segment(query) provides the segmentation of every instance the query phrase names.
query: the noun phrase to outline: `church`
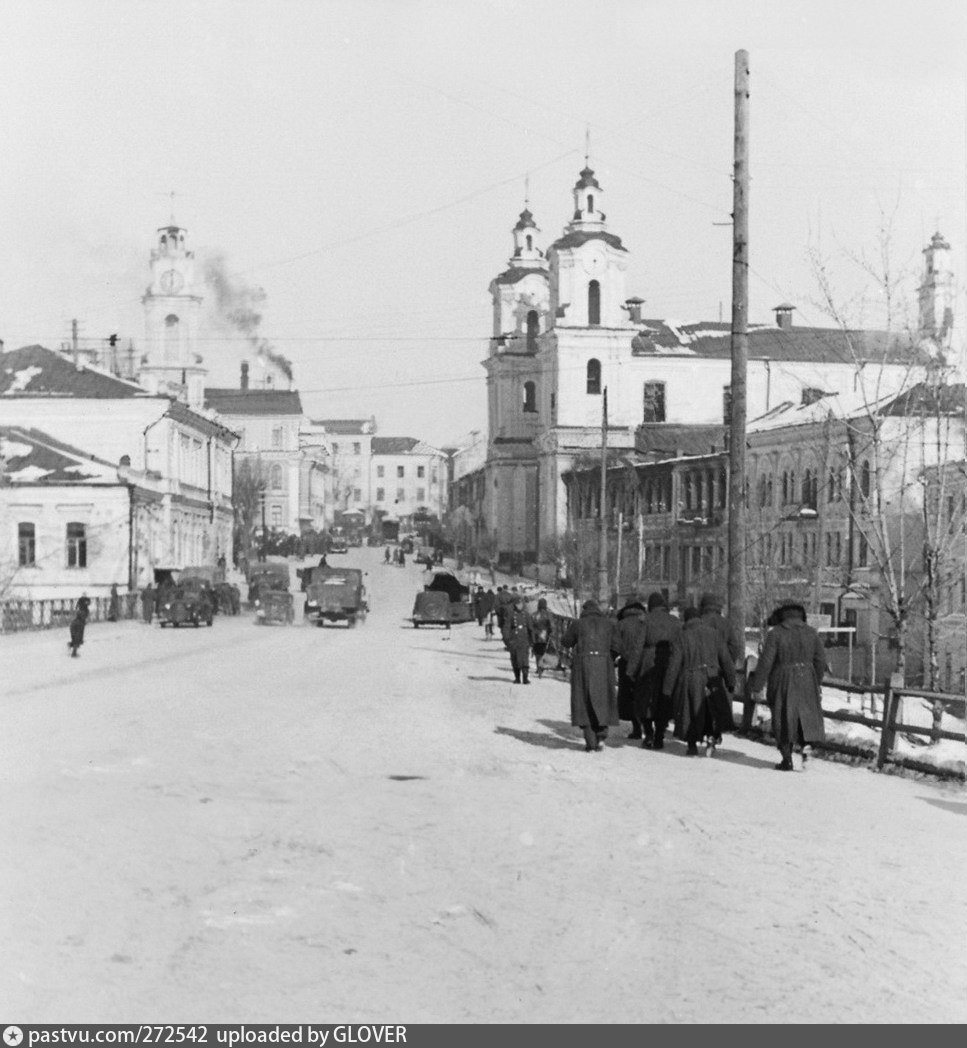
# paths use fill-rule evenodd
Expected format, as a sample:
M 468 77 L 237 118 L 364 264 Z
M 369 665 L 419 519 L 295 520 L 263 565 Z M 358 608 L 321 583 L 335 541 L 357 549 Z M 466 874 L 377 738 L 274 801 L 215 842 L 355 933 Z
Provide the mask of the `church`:
M 494 316 L 487 360 L 488 437 L 482 484 L 456 477 L 455 491 L 480 492 L 468 509 L 475 520 L 477 536 L 507 562 L 530 563 L 554 559 L 556 545 L 568 528 L 567 489 L 563 477 L 600 453 L 604 400 L 607 405 L 607 448 L 616 455 L 633 453 L 640 428 L 722 427 L 730 407 L 731 325 L 723 321 L 686 323 L 642 317 L 643 299 L 626 293 L 629 250 L 607 221 L 604 189 L 587 163 L 572 189 L 571 216 L 559 237 L 545 246 L 537 221 L 526 205 L 513 229 L 513 251 L 506 268 L 489 283 Z M 776 325 L 750 325 L 747 403 L 750 420 L 781 404 L 817 394 L 855 394 L 865 366 L 875 364 L 879 383 L 903 385 L 918 354 L 916 340 L 883 331 L 794 326 L 793 304 L 775 306 Z M 930 313 L 942 324 L 942 307 L 924 310 L 924 301 L 942 303 L 952 287 L 948 244 L 939 236 L 931 243 L 928 279 L 921 291 L 921 318 Z

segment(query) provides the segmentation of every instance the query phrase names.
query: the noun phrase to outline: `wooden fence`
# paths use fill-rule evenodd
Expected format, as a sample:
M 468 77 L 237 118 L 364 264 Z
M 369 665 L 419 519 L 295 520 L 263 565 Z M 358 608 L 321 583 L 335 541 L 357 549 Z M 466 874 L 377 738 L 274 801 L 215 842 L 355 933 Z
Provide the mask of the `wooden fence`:
M 38 600 L 9 600 L 0 602 L 0 634 L 32 630 L 67 628 L 76 608 L 77 600 L 66 598 L 53 598 Z M 135 619 L 140 613 L 138 595 L 134 593 L 120 594 L 118 619 Z M 107 621 L 110 613 L 110 596 L 99 596 L 90 599 L 89 622 Z

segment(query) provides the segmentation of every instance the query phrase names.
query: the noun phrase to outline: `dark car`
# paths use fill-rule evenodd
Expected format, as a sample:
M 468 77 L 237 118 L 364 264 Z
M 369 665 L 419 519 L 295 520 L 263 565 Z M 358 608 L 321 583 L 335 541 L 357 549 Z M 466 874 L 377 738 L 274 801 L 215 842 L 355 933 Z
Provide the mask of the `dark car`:
M 290 587 L 290 572 L 288 564 L 279 562 L 263 562 L 250 566 L 249 573 L 248 602 L 254 606 L 258 598 L 261 589 L 288 591 Z
M 280 563 L 268 563 L 256 566 L 261 569 L 250 574 L 250 596 L 255 615 L 255 624 L 266 624 L 274 622 L 289 624 L 294 621 L 294 603 L 292 594 L 289 592 L 290 576 L 288 564 Z
M 213 592 L 207 580 L 196 577 L 189 577 L 170 587 L 166 587 L 157 608 L 157 616 L 161 627 L 168 625 L 177 626 L 190 624 L 198 627 L 203 621 L 208 627 L 212 625 L 215 612 L 215 602 Z
M 451 572 L 443 570 L 435 573 L 432 580 L 424 587 L 425 591 L 446 594 L 450 603 L 450 621 L 454 623 L 460 623 L 472 621 L 473 617 L 469 586 L 464 584 Z
M 361 570 L 353 568 L 340 569 L 328 568 L 314 568 L 306 589 L 304 613 L 307 620 L 314 621 L 320 626 L 325 622 L 345 621 L 352 628 L 369 610 L 367 595 Z
M 422 625 L 441 625 L 449 629 L 451 622 L 451 604 L 448 594 L 444 592 L 424 590 L 417 594 L 415 601 L 412 617 L 414 628 L 418 628 Z

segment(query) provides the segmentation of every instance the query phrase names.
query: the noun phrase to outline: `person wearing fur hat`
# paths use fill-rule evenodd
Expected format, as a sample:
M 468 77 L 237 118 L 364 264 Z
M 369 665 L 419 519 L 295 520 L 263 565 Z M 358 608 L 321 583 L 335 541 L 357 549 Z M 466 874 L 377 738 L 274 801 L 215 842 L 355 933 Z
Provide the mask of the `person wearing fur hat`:
M 698 741 L 705 739 L 707 756 L 713 755 L 724 731 L 732 730 L 733 725 L 729 693 L 735 688 L 735 672 L 730 654 L 724 642 L 714 629 L 706 624 L 698 608 L 686 608 L 684 628 L 672 648 L 663 683 L 663 696 L 673 704 L 675 720 L 675 737 L 686 742 L 688 756 L 698 754 Z M 721 677 L 728 690 L 725 703 L 721 701 L 715 683 Z
M 633 680 L 636 715 L 644 727 L 642 748 L 662 749 L 668 724 L 672 717 L 672 702 L 663 695 L 663 683 L 673 645 L 680 635 L 682 627 L 680 622 L 669 613 L 664 595 L 656 591 L 649 595 L 644 625 L 637 650 L 629 660 L 629 674 Z
M 529 685 L 529 661 L 534 632 L 531 616 L 526 610 L 523 596 L 517 595 L 505 614 L 502 636 L 506 647 L 510 654 L 512 668 L 514 676 L 514 683 Z
M 643 725 L 637 714 L 634 693 L 634 683 L 627 671 L 629 660 L 635 657 L 640 649 L 645 626 L 646 608 L 641 599 L 635 598 L 627 603 L 618 613 L 618 639 L 620 654 L 617 660 L 618 682 L 617 699 L 619 720 L 631 721 L 632 729 L 627 738 L 640 740 L 643 736 Z
M 826 659 L 822 641 L 817 631 L 807 625 L 805 607 L 796 601 L 787 601 L 780 605 L 773 617 L 780 621 L 769 630 L 758 664 L 749 683 L 750 692 L 754 694 L 766 689 L 766 700 L 772 712 L 772 730 L 782 759 L 774 768 L 781 771 L 793 771 L 792 753 L 795 744 L 802 748 L 803 767 L 807 761 L 810 745 L 824 741 L 825 735 L 821 701 L 821 686 L 826 670 Z
M 600 752 L 610 726 L 619 724 L 614 677 L 613 658 L 620 654 L 616 623 L 602 611 L 597 601 L 589 600 L 583 604 L 580 617 L 569 625 L 561 639 L 562 646 L 574 649 L 570 681 L 572 725 L 583 729 L 586 752 Z

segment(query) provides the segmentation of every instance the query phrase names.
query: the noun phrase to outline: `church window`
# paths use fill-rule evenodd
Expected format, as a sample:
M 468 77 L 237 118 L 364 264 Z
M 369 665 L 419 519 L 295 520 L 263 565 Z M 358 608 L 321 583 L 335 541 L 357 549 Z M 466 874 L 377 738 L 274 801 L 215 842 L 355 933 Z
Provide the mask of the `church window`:
M 277 463 L 271 467 L 270 480 L 271 489 L 275 491 L 281 491 L 283 487 L 283 475 L 282 466 Z
M 537 337 L 539 333 L 539 317 L 536 310 L 532 310 L 528 312 L 526 319 L 526 345 L 527 351 L 532 353 L 537 351 Z
M 599 359 L 593 358 L 588 361 L 586 371 L 586 390 L 588 394 L 596 395 L 600 395 L 601 391 L 601 365 Z
M 22 522 L 18 526 L 19 566 L 27 567 L 36 565 L 36 533 L 34 523 Z
M 593 194 L 588 194 L 587 201 L 587 208 L 588 212 L 594 212 L 594 198 Z
M 525 238 L 525 246 L 528 251 L 532 250 L 533 246 L 533 238 L 531 234 L 527 234 Z
M 527 413 L 534 413 L 537 411 L 536 400 L 536 387 L 534 381 L 526 381 L 523 387 L 523 411 Z
M 165 317 L 164 342 L 164 356 L 167 361 L 175 360 L 179 357 L 180 331 L 180 322 L 178 317 L 172 313 Z
M 589 326 L 596 326 L 600 324 L 601 312 L 600 286 L 598 281 L 592 279 L 588 286 L 588 320 Z
M 282 524 L 282 507 L 279 505 L 273 505 L 271 508 L 271 523 L 273 527 L 280 527 Z
M 643 421 L 661 423 L 666 422 L 666 398 L 665 383 L 658 381 L 650 381 L 643 384 Z
M 273 427 L 271 436 L 272 448 L 276 450 L 282 449 L 283 443 L 283 431 L 282 427 Z
M 864 461 L 861 468 L 861 478 L 860 487 L 863 498 L 869 498 L 871 485 L 870 486 L 871 474 L 870 465 L 868 461 Z

